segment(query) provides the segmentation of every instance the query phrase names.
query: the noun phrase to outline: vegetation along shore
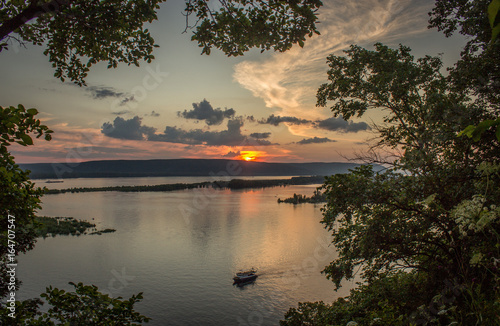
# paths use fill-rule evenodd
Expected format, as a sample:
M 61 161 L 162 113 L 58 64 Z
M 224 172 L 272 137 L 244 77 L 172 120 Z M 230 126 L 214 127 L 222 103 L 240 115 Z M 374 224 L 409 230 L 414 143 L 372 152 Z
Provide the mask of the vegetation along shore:
M 195 183 L 185 183 L 167 184 L 155 185 L 133 186 L 115 186 L 107 187 L 85 188 L 52 189 L 47 190 L 46 194 L 76 193 L 83 192 L 97 192 L 108 191 L 131 192 L 150 192 L 173 191 L 189 189 L 202 188 L 229 189 L 237 189 L 260 188 L 293 185 L 320 184 L 324 182 L 325 178 L 324 176 L 309 176 L 307 177 L 293 177 L 289 179 L 255 180 L 234 179 L 229 181 L 211 181 Z

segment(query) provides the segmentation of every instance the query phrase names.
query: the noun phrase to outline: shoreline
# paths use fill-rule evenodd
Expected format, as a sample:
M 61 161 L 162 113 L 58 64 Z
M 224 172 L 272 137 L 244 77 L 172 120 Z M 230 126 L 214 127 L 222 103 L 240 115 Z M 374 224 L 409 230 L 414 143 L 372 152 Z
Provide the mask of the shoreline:
M 293 185 L 322 184 L 325 180 L 325 176 L 310 176 L 306 177 L 293 177 L 289 179 L 259 179 L 255 180 L 235 179 L 228 181 L 224 181 L 220 180 L 216 181 L 210 181 L 194 183 L 185 183 L 165 184 L 155 185 L 133 186 L 120 186 L 98 187 L 86 187 L 59 189 L 48 189 L 45 194 L 47 195 L 67 193 L 94 192 L 116 191 L 119 192 L 163 192 L 190 189 L 203 188 L 226 189 L 240 189 L 263 188 L 282 186 Z

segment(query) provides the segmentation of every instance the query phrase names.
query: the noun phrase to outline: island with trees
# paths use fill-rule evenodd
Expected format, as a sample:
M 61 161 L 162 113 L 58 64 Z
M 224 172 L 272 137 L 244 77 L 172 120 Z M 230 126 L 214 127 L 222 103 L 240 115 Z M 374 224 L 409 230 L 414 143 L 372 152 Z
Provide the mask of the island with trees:
M 296 205 L 296 204 L 307 203 L 323 203 L 327 201 L 327 198 L 325 194 L 320 189 L 316 189 L 313 195 L 309 197 L 299 194 L 295 194 L 291 197 L 283 199 L 279 198 L 278 198 L 277 202 L 280 203 L 290 203 Z
M 35 218 L 34 228 L 37 237 L 45 238 L 50 236 L 54 237 L 57 235 L 71 235 L 78 236 L 87 234 L 92 235 L 100 235 L 104 233 L 111 233 L 117 231 L 114 229 L 108 228 L 101 230 L 96 230 L 96 224 L 94 224 L 84 220 L 80 220 L 70 217 L 55 217 L 39 216 Z
M 55 189 L 46 190 L 46 194 L 76 193 L 85 192 L 99 192 L 106 191 L 129 192 L 162 192 L 175 191 L 200 188 L 229 189 L 234 190 L 240 189 L 263 188 L 282 186 L 316 184 L 320 184 L 324 182 L 326 176 L 309 176 L 307 177 L 293 177 L 289 179 L 264 179 L 258 180 L 234 179 L 227 181 L 222 180 L 201 182 L 197 183 L 184 183 L 166 184 L 154 185 L 132 186 L 111 186 L 107 187 L 81 188 Z

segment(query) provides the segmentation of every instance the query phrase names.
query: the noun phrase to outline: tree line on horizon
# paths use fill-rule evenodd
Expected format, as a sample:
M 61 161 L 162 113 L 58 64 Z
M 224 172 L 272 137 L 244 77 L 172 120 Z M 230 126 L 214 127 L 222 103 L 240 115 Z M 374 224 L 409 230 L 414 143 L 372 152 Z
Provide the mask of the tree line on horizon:
M 153 185 L 131 186 L 118 186 L 96 187 L 77 187 L 62 189 L 47 189 L 44 193 L 48 195 L 68 193 L 95 192 L 115 191 L 120 192 L 163 192 L 176 191 L 190 189 L 205 188 L 238 190 L 239 189 L 267 188 L 270 187 L 285 187 L 291 185 L 321 184 L 325 180 L 325 176 L 311 176 L 307 177 L 293 177 L 289 179 L 260 179 L 255 180 L 237 179 L 232 179 L 228 181 L 219 180 L 215 181 L 209 181 L 194 183 L 183 183 L 167 184 Z

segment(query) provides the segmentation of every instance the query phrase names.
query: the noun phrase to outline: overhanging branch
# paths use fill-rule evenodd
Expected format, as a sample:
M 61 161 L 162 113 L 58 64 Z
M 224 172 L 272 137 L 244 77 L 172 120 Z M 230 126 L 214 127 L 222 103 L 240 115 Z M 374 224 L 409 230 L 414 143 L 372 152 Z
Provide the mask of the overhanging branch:
M 72 0 L 53 0 L 53 1 L 39 5 L 37 5 L 37 1 L 31 1 L 29 6 L 17 15 L 10 19 L 5 21 L 0 26 L 0 41 L 4 39 L 11 33 L 33 19 L 40 16 L 51 13 L 57 13 L 61 11 L 61 8 L 70 4 Z

